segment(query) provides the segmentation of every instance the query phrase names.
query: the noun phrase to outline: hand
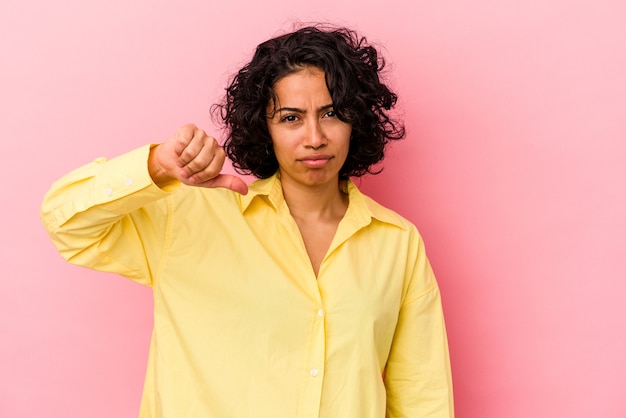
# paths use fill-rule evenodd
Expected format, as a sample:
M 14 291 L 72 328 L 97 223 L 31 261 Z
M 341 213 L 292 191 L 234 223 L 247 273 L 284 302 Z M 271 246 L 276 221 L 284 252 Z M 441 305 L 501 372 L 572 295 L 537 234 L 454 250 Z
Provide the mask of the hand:
M 153 180 L 160 188 L 174 181 L 179 181 L 187 185 L 212 188 L 217 187 L 224 187 L 245 195 L 248 189 L 246 183 L 238 176 L 221 173 L 226 156 L 224 151 L 215 138 L 209 136 L 194 125 L 190 124 L 182 127 L 163 143 L 151 149 L 147 167 Z

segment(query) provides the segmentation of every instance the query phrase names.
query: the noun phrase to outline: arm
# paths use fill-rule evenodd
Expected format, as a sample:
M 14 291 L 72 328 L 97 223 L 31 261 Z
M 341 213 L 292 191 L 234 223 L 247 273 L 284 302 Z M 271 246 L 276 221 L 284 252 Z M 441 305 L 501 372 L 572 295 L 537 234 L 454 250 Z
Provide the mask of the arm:
M 401 308 L 385 373 L 385 384 L 387 391 L 387 417 L 409 417 L 450 418 L 454 417 L 451 373 L 449 360 L 447 338 L 439 290 L 433 272 L 427 259 L 421 239 L 417 243 L 416 259 L 410 275 L 410 280 L 406 296 Z
M 165 238 L 167 205 L 166 197 L 178 187 L 172 183 L 167 190 L 157 187 L 149 176 L 146 163 L 150 150 L 148 145 L 109 160 L 102 158 L 75 170 L 55 182 L 45 196 L 41 208 L 42 221 L 59 253 L 69 262 L 98 270 L 118 273 L 147 285 L 151 284 L 150 260 L 155 259 Z
M 240 192 L 245 192 L 247 187 L 241 178 L 220 174 L 224 158 L 223 151 L 216 141 L 192 125 L 186 125 L 161 145 L 144 147 L 110 160 L 99 159 L 68 174 L 54 184 L 44 198 L 41 210 L 42 221 L 56 247 L 63 257 L 72 263 L 99 270 L 118 273 L 150 286 L 165 241 L 168 229 L 169 203 L 165 197 L 178 188 L 181 183 L 206 187 L 229 187 Z

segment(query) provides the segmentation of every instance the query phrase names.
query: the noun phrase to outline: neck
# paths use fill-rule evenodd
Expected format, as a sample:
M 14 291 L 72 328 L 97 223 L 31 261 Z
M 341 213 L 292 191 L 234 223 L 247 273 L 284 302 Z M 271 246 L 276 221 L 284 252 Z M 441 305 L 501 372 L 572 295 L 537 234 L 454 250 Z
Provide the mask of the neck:
M 296 184 L 282 184 L 284 197 L 292 216 L 297 219 L 326 219 L 333 218 L 338 219 L 342 218 L 348 205 L 348 195 L 342 191 L 342 185 L 339 180 L 336 182 L 331 182 L 326 184 L 313 187 Z

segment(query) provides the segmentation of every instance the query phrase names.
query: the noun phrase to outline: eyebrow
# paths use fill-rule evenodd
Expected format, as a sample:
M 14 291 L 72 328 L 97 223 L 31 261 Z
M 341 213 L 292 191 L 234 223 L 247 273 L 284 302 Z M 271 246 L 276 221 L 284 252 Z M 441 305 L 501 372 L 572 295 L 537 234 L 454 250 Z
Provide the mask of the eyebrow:
M 277 113 L 280 112 L 291 112 L 302 113 L 306 113 L 306 110 L 294 107 L 282 107 L 273 111 Z M 325 105 L 317 109 L 318 112 L 320 112 L 334 107 L 333 103 Z

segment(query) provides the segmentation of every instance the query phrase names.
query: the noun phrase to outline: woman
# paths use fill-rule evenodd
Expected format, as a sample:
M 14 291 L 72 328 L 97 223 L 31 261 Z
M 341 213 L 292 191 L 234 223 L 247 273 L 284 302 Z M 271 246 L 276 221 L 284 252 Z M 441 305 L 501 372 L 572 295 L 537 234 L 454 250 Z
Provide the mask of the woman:
M 384 63 L 373 47 L 351 30 L 318 26 L 305 28 L 260 43 L 252 60 L 235 75 L 221 104 L 214 108 L 227 129 L 224 147 L 200 129 L 189 124 L 159 145 L 149 145 L 110 160 L 100 159 L 63 177 L 47 194 L 42 207 L 42 219 L 60 253 L 70 262 L 95 269 L 117 273 L 154 288 L 154 328 L 140 417 L 453 417 L 452 396 L 446 336 L 438 288 L 417 230 L 411 223 L 360 193 L 350 178 L 374 171 L 372 167 L 383 159 L 386 143 L 404 137 L 403 126 L 388 115 L 397 98 L 379 78 Z M 252 174 L 259 179 L 248 186 L 239 176 L 221 173 L 226 154 L 239 172 Z

